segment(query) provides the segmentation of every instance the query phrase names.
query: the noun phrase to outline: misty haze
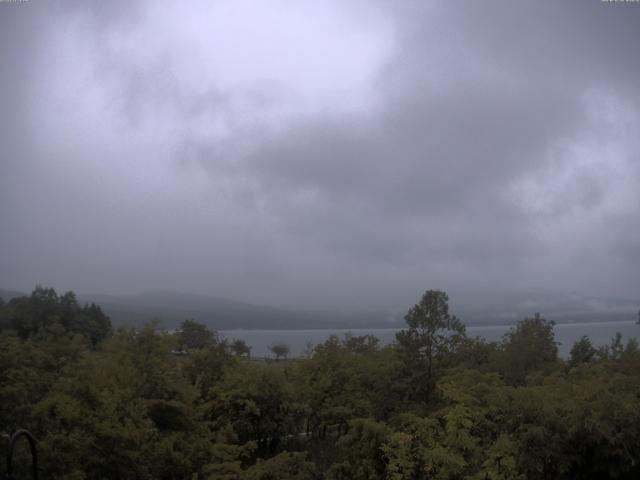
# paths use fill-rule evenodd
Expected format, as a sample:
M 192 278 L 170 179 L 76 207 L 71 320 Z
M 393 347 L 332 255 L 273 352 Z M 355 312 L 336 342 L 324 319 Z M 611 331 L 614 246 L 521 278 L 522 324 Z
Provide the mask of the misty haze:
M 9 459 L 0 474 L 58 479 L 532 479 L 639 478 L 640 469 L 640 117 L 640 1 L 461 1 L 121 0 L 0 0 L 0 452 Z M 34 473 L 24 436 L 34 440 L 40 462 Z

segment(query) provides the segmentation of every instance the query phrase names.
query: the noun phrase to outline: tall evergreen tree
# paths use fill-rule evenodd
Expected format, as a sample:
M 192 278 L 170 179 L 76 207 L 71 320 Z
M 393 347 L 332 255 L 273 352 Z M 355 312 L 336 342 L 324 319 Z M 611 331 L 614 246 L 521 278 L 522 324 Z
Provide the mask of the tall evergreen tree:
M 433 390 L 435 380 L 438 369 L 446 364 L 460 346 L 466 335 L 464 325 L 457 317 L 449 315 L 448 296 L 443 290 L 427 290 L 420 301 L 409 310 L 405 317 L 408 328 L 399 332 L 396 336 L 398 346 L 403 354 L 410 379 L 409 387 L 419 399 L 428 400 Z

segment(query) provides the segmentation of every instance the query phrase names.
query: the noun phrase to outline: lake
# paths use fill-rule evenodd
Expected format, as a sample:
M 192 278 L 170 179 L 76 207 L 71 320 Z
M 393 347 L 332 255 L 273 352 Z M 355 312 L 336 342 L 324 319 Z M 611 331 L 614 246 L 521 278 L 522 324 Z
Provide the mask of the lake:
M 219 332 L 229 340 L 239 339 L 244 340 L 252 349 L 252 356 L 259 357 L 273 356 L 268 347 L 276 343 L 286 343 L 290 348 L 292 356 L 299 356 L 303 354 L 309 344 L 314 345 L 324 342 L 330 335 L 334 334 L 341 337 L 348 332 L 356 336 L 371 334 L 376 336 L 382 344 L 387 344 L 392 342 L 398 329 L 372 329 L 329 329 L 307 330 L 224 330 Z M 630 338 L 640 338 L 640 326 L 630 321 L 619 321 L 617 322 L 605 322 L 583 323 L 557 324 L 554 328 L 556 340 L 559 344 L 560 356 L 567 357 L 574 342 L 587 335 L 595 346 L 601 346 L 609 343 L 618 331 L 623 335 L 624 343 Z M 467 335 L 471 337 L 481 337 L 488 341 L 498 341 L 512 327 L 510 324 L 499 326 L 467 326 Z

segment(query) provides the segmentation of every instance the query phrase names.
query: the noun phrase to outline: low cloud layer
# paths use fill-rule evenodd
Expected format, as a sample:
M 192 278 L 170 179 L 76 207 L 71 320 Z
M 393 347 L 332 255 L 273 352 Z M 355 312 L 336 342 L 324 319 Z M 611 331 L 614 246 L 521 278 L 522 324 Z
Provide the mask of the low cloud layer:
M 295 2 L 281 0 L 274 2 L 33 2 L 0 4 L 0 287 L 30 289 L 36 282 L 82 292 L 122 293 L 155 290 L 187 291 L 284 306 L 348 309 L 409 304 L 426 288 L 444 288 L 457 295 L 538 289 L 637 299 L 640 276 L 640 116 L 640 4 L 591 1 L 543 2 Z

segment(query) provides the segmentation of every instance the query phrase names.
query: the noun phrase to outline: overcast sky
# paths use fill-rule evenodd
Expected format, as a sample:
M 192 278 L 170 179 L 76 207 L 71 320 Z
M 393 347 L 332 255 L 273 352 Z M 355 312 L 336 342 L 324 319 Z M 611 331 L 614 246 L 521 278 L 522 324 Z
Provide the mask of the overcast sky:
M 342 0 L 198 1 L 40 1 L 0 2 L 0 288 L 30 290 L 36 283 L 87 293 L 134 293 L 156 290 L 201 293 L 272 305 L 350 308 L 411 304 L 428 287 L 459 293 L 538 289 L 637 299 L 640 295 L 640 3 L 580 1 L 346 1 Z

